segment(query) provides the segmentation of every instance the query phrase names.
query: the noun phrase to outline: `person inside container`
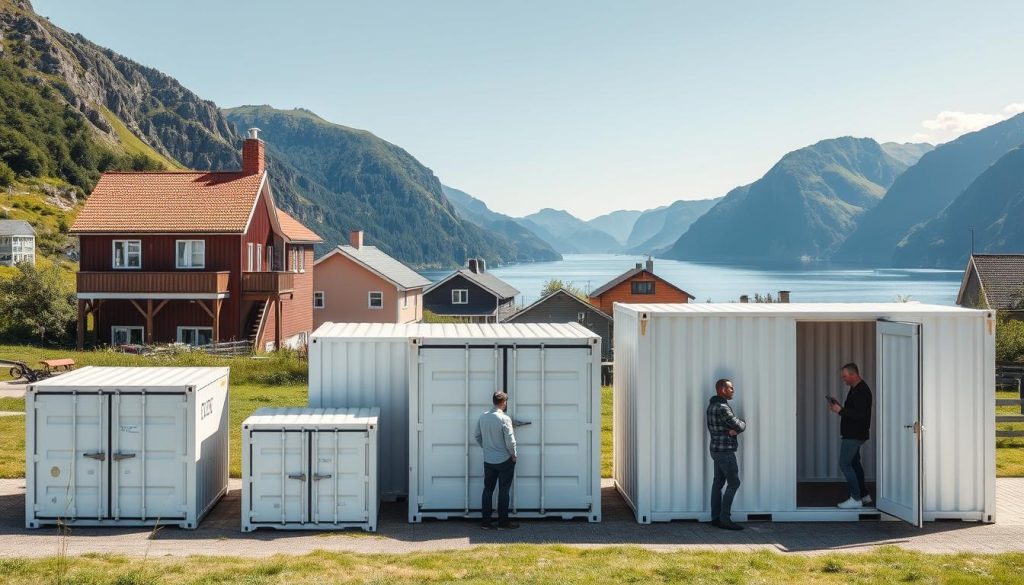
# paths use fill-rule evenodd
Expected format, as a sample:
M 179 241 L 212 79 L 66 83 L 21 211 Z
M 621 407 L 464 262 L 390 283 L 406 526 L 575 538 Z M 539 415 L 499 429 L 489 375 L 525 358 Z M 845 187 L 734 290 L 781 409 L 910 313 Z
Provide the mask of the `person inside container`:
M 860 377 L 858 366 L 854 363 L 848 363 L 841 368 L 841 376 L 844 383 L 850 388 L 844 403 L 840 405 L 837 399 L 830 399 L 830 410 L 841 417 L 841 445 L 839 461 L 839 467 L 847 481 L 849 490 L 849 498 L 836 506 L 843 509 L 856 509 L 872 503 L 872 499 L 867 490 L 860 455 L 861 446 L 869 439 L 872 405 L 872 393 L 865 381 Z
M 732 381 L 728 379 L 719 379 L 715 385 L 716 395 L 711 397 L 706 413 L 706 422 L 710 437 L 709 449 L 714 468 L 714 478 L 711 491 L 711 524 L 722 529 L 742 531 L 743 527 L 731 521 L 731 507 L 736 493 L 741 483 L 736 455 L 738 444 L 738 434 L 745 430 L 747 424 L 735 415 L 728 403 L 733 397 L 735 391 Z M 725 487 L 724 495 L 721 491 Z
M 509 510 L 510 489 L 513 479 L 517 457 L 516 442 L 512 420 L 506 413 L 508 402 L 508 396 L 505 392 L 497 391 L 492 396 L 493 408 L 480 416 L 476 425 L 475 440 L 483 449 L 484 467 L 484 486 L 482 496 L 482 518 L 481 527 L 485 529 L 494 529 L 495 525 L 492 520 L 493 495 L 496 485 L 498 488 L 498 529 L 517 529 L 519 524 L 509 521 Z

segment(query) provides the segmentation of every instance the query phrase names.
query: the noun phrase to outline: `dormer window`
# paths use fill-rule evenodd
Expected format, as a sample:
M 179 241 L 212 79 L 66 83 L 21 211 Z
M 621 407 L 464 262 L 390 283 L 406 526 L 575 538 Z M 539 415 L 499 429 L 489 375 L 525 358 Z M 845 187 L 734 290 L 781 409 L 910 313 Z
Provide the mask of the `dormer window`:
M 113 240 L 112 265 L 113 269 L 141 269 L 141 240 Z
M 205 268 L 205 240 L 176 240 L 176 268 L 181 269 L 200 269 Z

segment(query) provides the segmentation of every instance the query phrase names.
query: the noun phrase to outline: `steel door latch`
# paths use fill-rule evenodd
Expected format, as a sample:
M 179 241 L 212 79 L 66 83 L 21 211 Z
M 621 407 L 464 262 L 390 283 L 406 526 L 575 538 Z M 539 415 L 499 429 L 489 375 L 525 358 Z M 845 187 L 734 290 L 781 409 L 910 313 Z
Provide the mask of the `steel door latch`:
M 299 473 L 297 474 L 289 474 L 288 477 L 289 479 L 293 479 L 302 481 L 306 481 L 307 477 L 305 473 Z
M 133 453 L 117 453 L 112 456 L 113 461 L 120 461 L 126 459 L 135 458 L 137 454 Z
M 84 453 L 83 456 L 89 458 L 100 461 L 106 461 L 106 456 L 105 452 L 94 452 L 92 453 Z
M 332 474 L 315 474 L 314 473 L 313 478 L 314 481 L 318 481 L 324 479 L 328 479 L 332 478 Z

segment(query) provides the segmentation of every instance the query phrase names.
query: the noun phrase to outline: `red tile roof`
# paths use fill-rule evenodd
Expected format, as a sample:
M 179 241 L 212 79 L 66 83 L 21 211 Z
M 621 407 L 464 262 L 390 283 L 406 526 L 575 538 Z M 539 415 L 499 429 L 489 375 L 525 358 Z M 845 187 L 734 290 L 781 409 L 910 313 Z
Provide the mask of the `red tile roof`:
M 159 172 L 109 172 L 103 174 L 71 228 L 71 233 L 243 233 L 258 196 L 264 174 L 247 174 L 236 172 L 163 171 Z
M 317 243 L 322 242 L 322 238 L 301 223 L 290 215 L 278 208 L 277 213 L 278 219 L 285 236 L 293 242 L 308 242 Z

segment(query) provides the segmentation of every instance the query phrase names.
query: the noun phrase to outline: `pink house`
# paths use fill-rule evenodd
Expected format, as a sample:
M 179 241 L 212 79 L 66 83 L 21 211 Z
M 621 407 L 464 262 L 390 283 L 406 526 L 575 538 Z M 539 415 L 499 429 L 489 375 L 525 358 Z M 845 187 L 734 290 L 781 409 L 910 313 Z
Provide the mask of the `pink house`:
M 315 328 L 326 322 L 354 322 L 405 323 L 421 321 L 423 313 L 423 289 L 430 285 L 430 281 L 374 246 L 363 245 L 363 231 L 353 231 L 350 236 L 350 244 L 339 246 L 316 261 L 313 280 L 313 315 Z

